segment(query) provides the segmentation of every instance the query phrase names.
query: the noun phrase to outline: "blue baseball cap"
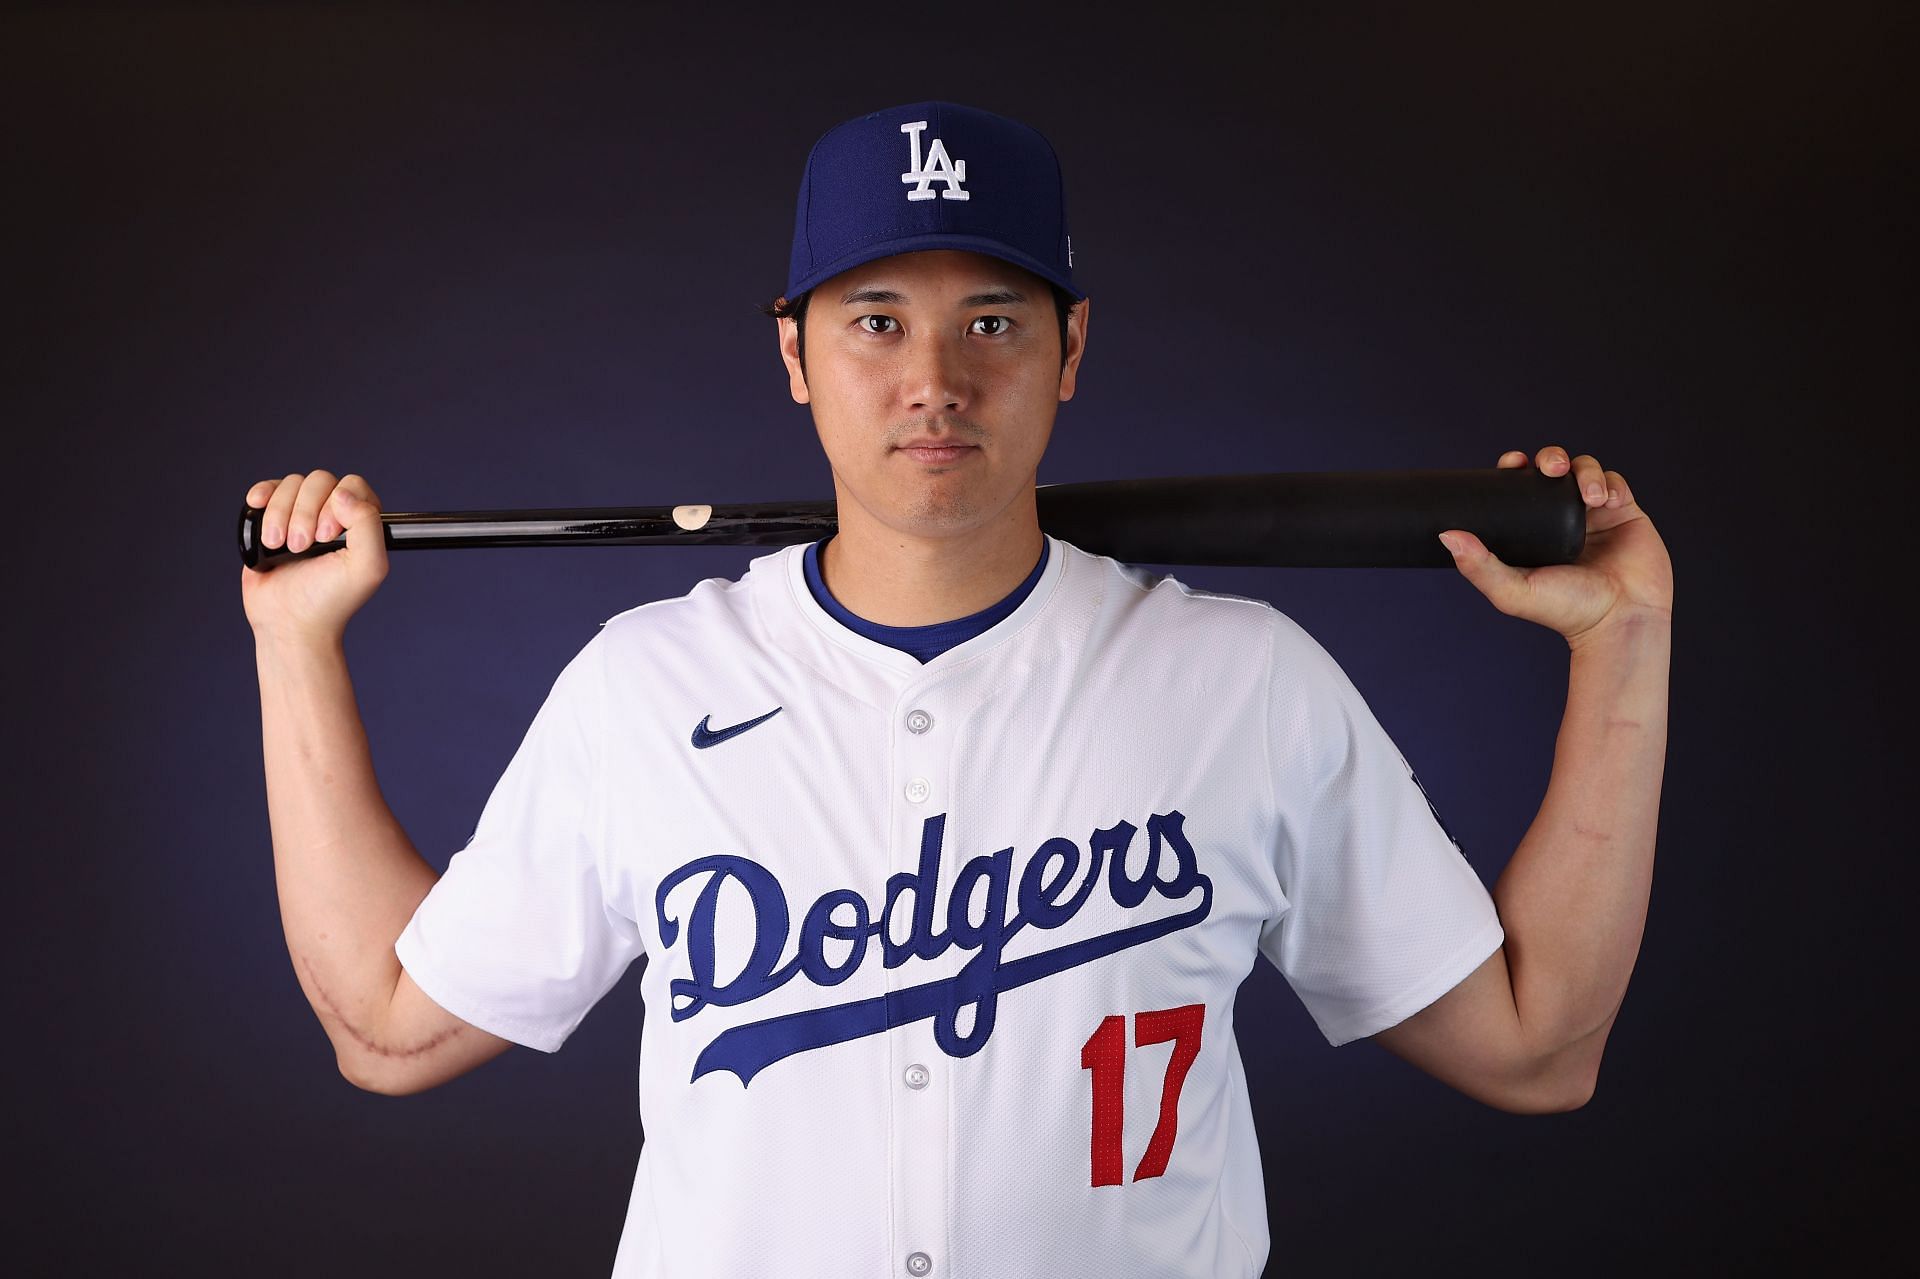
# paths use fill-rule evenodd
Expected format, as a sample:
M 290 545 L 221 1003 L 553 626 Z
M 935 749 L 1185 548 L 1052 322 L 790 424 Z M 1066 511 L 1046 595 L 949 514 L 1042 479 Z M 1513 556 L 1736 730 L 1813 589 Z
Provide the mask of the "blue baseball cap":
M 843 271 L 886 256 L 933 249 L 967 250 L 1000 258 L 1061 286 L 1078 300 L 1087 296 L 1074 285 L 1061 167 L 1049 141 L 1032 127 L 984 110 L 948 102 L 930 101 L 879 110 L 841 123 L 821 136 L 810 151 L 800 184 L 785 298 L 790 300 Z

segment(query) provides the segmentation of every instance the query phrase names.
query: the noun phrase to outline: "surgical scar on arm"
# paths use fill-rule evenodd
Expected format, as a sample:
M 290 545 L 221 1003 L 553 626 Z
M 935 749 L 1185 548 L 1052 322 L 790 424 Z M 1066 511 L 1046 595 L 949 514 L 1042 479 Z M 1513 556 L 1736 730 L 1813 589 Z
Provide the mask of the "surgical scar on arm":
M 332 1019 L 352 1040 L 361 1051 L 383 1058 L 402 1059 L 423 1056 L 461 1033 L 466 1027 L 458 1022 L 413 1043 L 390 1042 L 377 1037 L 367 1028 L 350 1017 L 322 982 L 311 960 L 302 956 L 308 979 L 320 1003 Z

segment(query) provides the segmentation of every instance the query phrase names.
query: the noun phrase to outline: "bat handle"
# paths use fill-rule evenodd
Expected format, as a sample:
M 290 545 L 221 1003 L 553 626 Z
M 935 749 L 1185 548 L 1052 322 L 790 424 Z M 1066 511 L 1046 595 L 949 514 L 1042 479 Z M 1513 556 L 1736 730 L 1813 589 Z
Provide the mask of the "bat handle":
M 261 538 L 265 509 L 242 506 L 238 534 L 241 559 L 246 568 L 266 572 L 284 561 L 306 559 L 345 549 L 345 536 L 324 542 L 316 542 L 300 552 L 289 551 L 284 544 L 270 548 L 262 545 Z M 393 549 L 395 542 L 391 528 L 383 514 L 383 530 L 389 550 Z

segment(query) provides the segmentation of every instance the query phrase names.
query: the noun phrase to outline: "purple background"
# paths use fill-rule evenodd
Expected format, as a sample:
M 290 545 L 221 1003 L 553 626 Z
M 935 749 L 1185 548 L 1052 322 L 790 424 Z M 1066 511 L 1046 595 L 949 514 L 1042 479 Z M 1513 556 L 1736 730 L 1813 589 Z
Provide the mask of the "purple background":
M 1268 1180 L 1277 1273 L 1428 1268 L 1601 1274 L 1661 1262 L 1728 1270 L 1891 1244 L 1912 1180 L 1909 1060 L 1886 1045 L 1911 1002 L 1893 927 L 1912 913 L 1890 879 L 1913 839 L 1892 741 L 1907 635 L 1882 621 L 1907 523 L 1902 456 L 1875 446 L 1912 418 L 1910 335 L 1892 300 L 1895 6 L 1487 5 L 1281 7 L 1280 17 L 1072 16 L 1053 7 L 879 8 L 857 29 L 794 5 L 786 16 L 691 8 L 44 9 L 0 18 L 6 341 L 0 357 L 14 499 L 10 582 L 10 1162 L 30 1186 L 12 1233 L 45 1270 L 94 1270 L 126 1256 L 214 1273 L 605 1273 L 641 1143 L 633 1077 L 641 1024 L 636 967 L 556 1056 L 520 1049 L 438 1091 L 397 1101 L 348 1086 L 292 975 L 278 916 L 260 766 L 257 697 L 231 524 L 251 481 L 316 465 L 368 474 L 391 510 L 829 496 L 807 410 L 791 403 L 761 302 L 782 288 L 798 170 L 817 133 L 852 113 L 932 96 L 985 105 L 1039 126 L 1063 155 L 1080 282 L 1097 301 L 1079 395 L 1062 409 L 1042 481 L 1238 471 L 1487 466 L 1506 448 L 1566 444 L 1625 472 L 1671 548 L 1679 580 L 1671 734 L 1652 917 L 1594 1102 L 1565 1117 L 1510 1117 L 1467 1100 L 1366 1043 L 1331 1051 L 1270 965 L 1243 987 L 1237 1016 Z M 744 570 L 751 549 L 406 556 L 348 638 L 385 794 L 429 861 L 457 849 L 557 671 L 610 613 Z M 1563 641 L 1498 613 L 1452 571 L 1182 570 L 1191 583 L 1274 600 L 1343 662 L 1490 884 L 1538 809 L 1566 690 Z

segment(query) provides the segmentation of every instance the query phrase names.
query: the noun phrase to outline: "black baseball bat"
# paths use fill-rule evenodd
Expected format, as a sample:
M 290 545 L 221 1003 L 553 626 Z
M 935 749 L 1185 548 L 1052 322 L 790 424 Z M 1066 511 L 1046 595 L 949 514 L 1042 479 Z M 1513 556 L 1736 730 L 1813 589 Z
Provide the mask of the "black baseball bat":
M 1571 471 L 1555 478 L 1529 468 L 1272 473 L 1046 484 L 1035 489 L 1041 529 L 1083 549 L 1128 562 L 1176 565 L 1311 567 L 1452 567 L 1437 534 L 1452 527 L 1472 531 L 1504 562 L 1521 568 L 1572 562 L 1585 545 L 1585 509 Z M 389 550 L 480 547 L 683 545 L 776 546 L 818 540 L 836 531 L 832 500 L 619 508 L 382 513 Z M 259 570 L 344 548 L 344 538 L 316 544 L 295 554 L 259 543 L 263 510 L 248 507 L 241 513 L 239 535 L 242 563 Z

